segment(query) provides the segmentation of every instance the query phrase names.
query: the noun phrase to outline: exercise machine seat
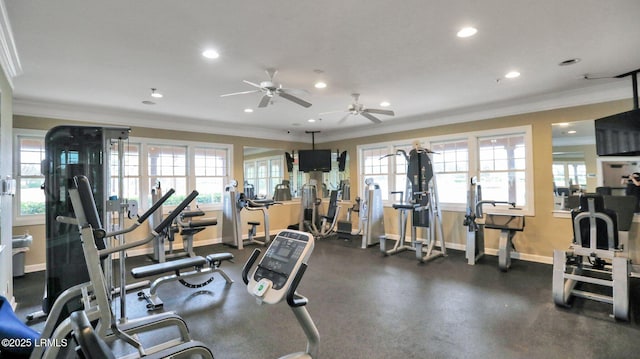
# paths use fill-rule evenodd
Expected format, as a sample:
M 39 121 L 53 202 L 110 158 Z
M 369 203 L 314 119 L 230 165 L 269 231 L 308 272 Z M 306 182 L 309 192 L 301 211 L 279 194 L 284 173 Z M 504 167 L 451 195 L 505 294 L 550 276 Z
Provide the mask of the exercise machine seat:
M 605 208 L 604 204 L 604 200 L 602 196 L 597 194 L 584 194 L 580 196 L 580 206 L 577 208 L 571 211 L 573 221 L 575 224 L 576 216 L 581 213 L 589 212 L 588 203 L 592 198 L 594 202 L 594 211 L 597 213 L 603 213 L 611 218 L 613 223 L 613 229 L 614 247 L 618 247 L 618 233 L 616 212 Z M 596 218 L 596 230 L 597 236 L 596 249 L 609 250 L 607 226 L 606 222 L 600 218 Z M 582 240 L 582 247 L 590 247 L 590 217 L 585 217 L 580 220 L 579 226 L 580 230 L 580 237 Z M 574 239 L 578 237 L 574 232 Z
M 161 274 L 171 272 L 190 267 L 202 267 L 208 262 L 204 257 L 200 256 L 195 257 L 189 257 L 176 260 L 152 264 L 140 267 L 132 268 L 131 271 L 132 276 L 137 279 Z
M 17 317 L 13 311 L 9 302 L 5 297 L 0 296 L 0 339 L 4 339 L 23 340 L 26 342 L 31 343 L 31 346 L 25 346 L 15 345 L 7 346 L 0 344 L 0 351 L 8 357 L 12 357 L 14 355 L 22 355 L 26 356 L 31 353 L 36 342 L 40 338 L 40 334 L 26 325 L 21 321 Z M 6 341 L 2 340 L 0 343 L 4 343 Z
M 328 220 L 333 220 L 336 215 L 337 207 L 337 201 L 338 191 L 334 190 L 330 191 L 330 198 L 327 211 L 327 214 L 323 216 L 322 217 Z
M 609 210 L 612 210 L 616 213 L 618 230 L 621 231 L 630 231 L 633 221 L 634 213 L 638 199 L 634 196 L 611 196 L 603 195 L 605 208 Z
M 70 314 L 73 337 L 78 345 L 76 351 L 80 358 L 89 359 L 117 359 L 112 351 L 103 339 L 96 334 L 84 311 L 77 311 Z M 209 349 L 201 342 L 191 340 L 191 341 L 179 344 L 151 354 L 143 357 L 147 359 L 174 358 L 175 357 L 196 357 L 206 359 L 211 358 L 213 359 L 213 355 Z
M 83 311 L 76 311 L 70 314 L 70 319 L 72 328 L 73 337 L 79 347 L 75 350 L 80 354 L 79 357 L 86 359 L 116 359 L 115 355 L 107 345 L 95 332 L 85 312 Z

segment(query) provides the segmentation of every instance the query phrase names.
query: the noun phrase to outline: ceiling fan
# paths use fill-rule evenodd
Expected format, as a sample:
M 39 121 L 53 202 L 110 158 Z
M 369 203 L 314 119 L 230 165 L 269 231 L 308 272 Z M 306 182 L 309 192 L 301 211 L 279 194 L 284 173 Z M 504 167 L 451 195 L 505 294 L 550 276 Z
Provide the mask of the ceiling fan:
M 390 110 L 366 108 L 364 105 L 359 103 L 359 93 L 353 93 L 352 96 L 354 98 L 354 102 L 347 108 L 346 112 L 348 112 L 338 123 L 344 122 L 349 116 L 354 115 L 360 115 L 364 117 L 377 124 L 383 122 L 379 119 L 371 114 L 379 114 L 383 115 L 394 116 L 394 111 Z M 325 114 L 339 112 L 344 112 L 342 111 L 333 111 L 320 114 Z
M 266 72 L 269 77 L 269 80 L 260 82 L 259 84 L 245 80 L 243 82 L 256 88 L 255 90 L 244 91 L 240 92 L 226 94 L 220 95 L 223 97 L 254 93 L 264 93 L 258 105 L 260 108 L 265 107 L 271 103 L 272 98 L 276 95 L 307 108 L 311 106 L 312 104 L 300 98 L 293 95 L 292 92 L 305 92 L 303 90 L 283 88 L 281 84 L 276 85 L 273 80 L 278 71 L 274 69 L 267 69 Z

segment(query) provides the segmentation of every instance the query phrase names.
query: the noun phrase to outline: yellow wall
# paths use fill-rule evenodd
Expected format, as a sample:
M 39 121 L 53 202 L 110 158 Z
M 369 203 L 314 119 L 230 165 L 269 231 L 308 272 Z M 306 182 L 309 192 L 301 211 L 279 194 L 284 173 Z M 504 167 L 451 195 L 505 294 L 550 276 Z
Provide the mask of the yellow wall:
M 630 100 L 625 100 L 510 116 L 459 124 L 433 127 L 428 127 L 428 120 L 425 120 L 425 128 L 420 129 L 332 142 L 322 144 L 322 148 L 337 148 L 348 151 L 350 156 L 349 170 L 351 174 L 351 190 L 353 194 L 359 193 L 362 179 L 358 178 L 357 157 L 357 146 L 371 143 L 395 141 L 516 126 L 531 125 L 533 138 L 534 196 L 535 216 L 527 217 L 525 230 L 517 234 L 514 241 L 518 251 L 534 260 L 548 260 L 555 248 L 567 248 L 572 239 L 570 219 L 553 217 L 553 178 L 551 170 L 552 160 L 552 146 L 551 123 L 568 122 L 593 119 L 628 110 L 633 106 Z M 234 145 L 234 176 L 242 184 L 242 146 L 278 148 L 285 150 L 306 148 L 309 144 L 291 143 L 278 141 L 251 139 L 238 137 L 132 127 L 132 137 L 162 138 L 221 143 L 230 143 Z M 460 248 L 465 244 L 467 228 L 462 225 L 464 213 L 444 211 L 443 222 L 446 241 Z M 299 206 L 296 202 L 285 205 L 272 207 L 270 211 L 271 231 L 284 228 L 298 220 Z M 14 126 L 18 128 L 47 129 L 63 121 L 17 116 Z M 385 208 L 385 226 L 389 234 L 398 234 L 396 214 L 393 209 Z M 27 256 L 27 264 L 35 264 L 44 262 L 44 248 L 42 242 L 39 248 L 34 248 Z M 221 225 L 196 234 L 196 240 L 201 241 L 221 237 Z M 37 238 L 44 238 L 44 226 L 14 227 L 14 233 L 20 234 L 27 230 Z M 498 231 L 486 230 L 486 248 L 497 248 Z M 249 220 L 262 220 L 254 217 L 260 213 L 248 214 L 243 211 L 243 223 Z M 221 223 L 222 216 L 221 212 L 207 213 L 207 216 L 216 216 Z M 357 216 L 353 216 L 354 228 L 357 220 Z M 143 232 L 134 238 L 145 236 Z M 246 233 L 246 224 L 242 232 Z M 635 258 L 640 256 L 634 253 Z
M 243 146 L 290 149 L 306 148 L 309 144 L 301 143 L 232 136 L 146 128 L 131 126 L 131 137 L 137 137 L 193 141 L 233 145 L 233 178 L 237 179 L 239 183 L 243 183 Z M 45 248 L 45 225 L 13 226 L 13 234 L 22 234 L 27 232 L 33 235 L 34 243 L 26 254 L 25 261 L 26 266 L 35 266 L 43 269 L 46 257 Z M 60 125 L 87 125 L 92 123 L 25 116 L 14 116 L 14 128 L 44 130 Z M 285 228 L 289 225 L 296 222 L 299 205 L 295 202 L 286 206 L 274 206 L 270 211 L 270 223 L 271 229 Z M 218 218 L 219 225 L 207 229 L 193 236 L 195 241 L 209 241 L 221 238 L 221 229 L 222 215 L 221 211 L 206 212 L 206 218 L 214 217 Z M 149 229 L 146 225 L 126 237 L 128 241 L 142 239 L 149 233 Z M 248 214 L 242 211 L 243 233 L 248 231 L 246 223 L 249 219 L 263 222 L 262 219 L 254 218 L 255 214 Z M 178 248 L 182 248 L 182 239 L 177 235 L 175 244 Z M 263 232 L 263 227 L 259 226 L 258 233 Z M 127 222 L 128 226 L 133 222 Z
M 323 147 L 346 149 L 351 154 L 350 170 L 352 174 L 358 174 L 357 161 L 357 146 L 370 143 L 399 141 L 426 137 L 528 125 L 532 125 L 534 176 L 534 196 L 535 216 L 527 217 L 525 230 L 517 234 L 514 240 L 517 250 L 535 259 L 546 260 L 535 256 L 552 257 L 553 249 L 568 247 L 572 239 L 570 219 L 553 217 L 553 178 L 551 169 L 552 165 L 552 123 L 576 121 L 594 119 L 629 110 L 633 107 L 631 100 L 623 100 L 604 103 L 509 116 L 472 122 L 434 127 L 427 127 L 429 122 L 425 120 L 425 128 L 381 135 L 324 143 Z M 444 211 L 443 216 L 443 223 L 446 242 L 464 246 L 466 239 L 466 228 L 462 224 L 464 213 Z M 385 227 L 388 233 L 397 233 L 397 220 L 392 209 L 385 209 Z M 486 230 L 486 247 L 496 249 L 499 233 L 495 230 Z M 360 193 L 361 180 L 352 175 L 351 188 L 352 193 Z M 633 253 L 634 258 L 640 258 L 640 253 Z

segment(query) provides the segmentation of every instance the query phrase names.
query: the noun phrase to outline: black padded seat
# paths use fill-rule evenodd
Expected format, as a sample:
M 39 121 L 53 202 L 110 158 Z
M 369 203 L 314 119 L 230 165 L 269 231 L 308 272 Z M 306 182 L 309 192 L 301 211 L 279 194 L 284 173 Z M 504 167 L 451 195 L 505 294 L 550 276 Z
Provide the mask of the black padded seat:
M 484 224 L 485 228 L 503 230 L 523 231 L 525 224 L 525 217 L 520 215 L 498 214 L 487 214 Z
M 588 203 L 589 200 L 593 199 L 594 203 L 594 211 L 597 213 L 602 213 L 610 217 L 613 223 L 613 233 L 614 247 L 618 248 L 618 234 L 617 217 L 616 212 L 605 208 L 603 196 L 589 193 L 580 196 L 580 207 L 577 208 L 571 211 L 573 223 L 578 214 L 586 212 L 589 212 Z M 598 249 L 609 250 L 608 237 L 608 229 L 605 221 L 599 218 L 596 218 L 596 248 Z M 590 247 L 590 217 L 585 217 L 580 220 L 580 236 L 582 240 L 582 247 Z M 573 236 L 577 236 L 575 232 Z
M 248 202 L 248 203 L 250 207 L 267 207 L 275 204 L 275 201 L 271 199 L 254 199 Z
M 234 258 L 233 254 L 226 252 L 224 253 L 219 253 L 211 254 L 206 256 L 206 260 L 210 263 L 219 263 L 225 260 L 230 260 Z
M 391 206 L 395 209 L 404 209 L 413 210 L 415 206 L 414 204 L 396 203 L 395 203 Z
M 636 207 L 638 199 L 634 196 L 608 196 L 603 196 L 605 208 L 615 211 L 618 219 L 617 223 L 619 231 L 630 231 L 632 223 L 633 223 L 634 211 Z
M 191 267 L 202 267 L 208 262 L 204 257 L 200 256 L 189 257 L 176 260 L 139 267 L 130 269 L 132 276 L 137 279 L 170 272 Z
M 79 347 L 75 351 L 81 351 L 78 356 L 87 359 L 115 359 L 115 356 L 104 340 L 97 335 L 92 327 L 88 318 L 84 311 L 71 312 L 70 318 L 73 336 Z
M 204 227 L 217 225 L 217 218 L 211 218 L 207 219 L 197 220 L 192 220 L 188 222 L 187 226 L 192 228 L 195 227 Z

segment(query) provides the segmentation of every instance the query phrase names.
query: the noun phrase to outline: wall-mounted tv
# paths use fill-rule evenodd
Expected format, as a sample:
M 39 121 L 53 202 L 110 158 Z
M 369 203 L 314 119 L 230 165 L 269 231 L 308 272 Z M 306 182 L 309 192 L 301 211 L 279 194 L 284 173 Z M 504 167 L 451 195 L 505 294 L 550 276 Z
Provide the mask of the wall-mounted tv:
M 331 172 L 331 150 L 327 149 L 325 150 L 298 150 L 298 159 L 299 171 L 304 172 L 314 172 L 312 171 Z
M 610 116 L 595 120 L 596 151 L 599 156 L 636 156 L 640 155 L 640 108 Z

